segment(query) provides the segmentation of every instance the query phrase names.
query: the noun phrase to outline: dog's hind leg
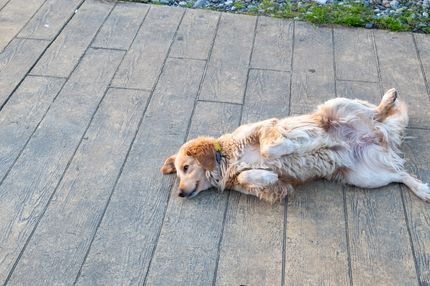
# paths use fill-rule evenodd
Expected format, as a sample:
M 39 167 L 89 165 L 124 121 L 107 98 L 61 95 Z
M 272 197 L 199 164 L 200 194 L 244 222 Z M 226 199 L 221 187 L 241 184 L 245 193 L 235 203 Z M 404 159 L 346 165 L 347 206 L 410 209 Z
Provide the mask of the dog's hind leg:
M 382 122 L 383 121 L 390 115 L 392 114 L 392 109 L 395 105 L 395 104 L 397 97 L 397 93 L 396 89 L 392 88 L 385 93 L 379 105 L 376 107 L 375 112 L 375 120 Z
M 278 175 L 275 173 L 269 170 L 259 169 L 252 169 L 250 170 L 243 171 L 238 175 L 237 179 L 240 184 L 251 188 L 259 188 L 268 186 L 273 184 L 277 182 L 278 180 Z

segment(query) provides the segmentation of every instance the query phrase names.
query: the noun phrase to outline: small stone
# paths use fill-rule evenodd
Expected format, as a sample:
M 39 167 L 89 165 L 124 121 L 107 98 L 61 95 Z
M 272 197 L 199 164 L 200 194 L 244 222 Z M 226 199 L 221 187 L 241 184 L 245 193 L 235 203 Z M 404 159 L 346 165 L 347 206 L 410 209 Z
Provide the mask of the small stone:
M 206 4 L 207 0 L 198 0 L 193 4 L 193 8 L 200 8 L 202 7 Z
M 234 6 L 233 6 L 229 9 L 232 11 L 236 11 L 237 8 Z
M 428 0 L 424 0 L 422 4 L 423 7 L 427 9 L 430 8 L 430 1 Z
M 187 2 L 183 1 L 181 1 L 177 4 L 182 7 L 183 7 L 187 6 Z
M 229 0 L 227 2 L 226 0 L 224 4 L 228 6 L 233 4 L 233 1 Z
M 160 4 L 168 4 L 171 2 L 168 0 L 160 0 Z
M 374 26 L 374 24 L 372 23 L 367 23 L 365 26 L 366 29 L 372 29 Z
M 427 17 L 425 18 L 429 17 L 429 13 L 428 12 L 424 12 L 422 13 L 423 17 Z
M 399 8 L 400 3 L 398 2 L 400 1 L 394 0 L 390 2 L 390 6 L 395 9 Z

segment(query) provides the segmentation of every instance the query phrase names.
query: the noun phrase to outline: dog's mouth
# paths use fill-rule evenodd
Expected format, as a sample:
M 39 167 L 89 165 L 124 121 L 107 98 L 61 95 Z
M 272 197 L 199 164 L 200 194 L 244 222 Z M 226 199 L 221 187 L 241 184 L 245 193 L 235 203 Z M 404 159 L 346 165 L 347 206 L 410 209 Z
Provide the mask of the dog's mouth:
M 200 182 L 198 181 L 197 181 L 194 189 L 192 189 L 194 190 L 188 193 L 186 193 L 184 197 L 188 198 L 192 198 L 196 196 L 198 194 L 197 190 Z

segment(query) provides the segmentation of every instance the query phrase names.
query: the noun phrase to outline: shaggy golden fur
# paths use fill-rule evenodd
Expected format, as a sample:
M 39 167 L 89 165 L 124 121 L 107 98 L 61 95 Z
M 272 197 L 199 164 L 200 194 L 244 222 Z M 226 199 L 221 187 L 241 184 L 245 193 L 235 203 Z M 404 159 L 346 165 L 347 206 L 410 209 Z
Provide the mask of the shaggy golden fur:
M 406 105 L 398 100 L 395 88 L 386 93 L 378 106 L 363 101 L 338 98 L 326 102 L 318 107 L 316 111 L 310 114 L 280 119 L 275 118 L 241 126 L 233 132 L 217 138 L 207 137 L 199 137 L 184 144 L 176 154 L 168 158 L 161 169 L 162 174 L 177 173 L 180 179 L 179 192 L 180 197 L 192 197 L 204 190 L 215 187 L 220 190 L 229 189 L 256 196 L 270 202 L 280 201 L 297 186 L 311 180 L 322 179 L 334 180 L 364 188 L 377 188 L 393 182 L 406 184 L 420 199 L 430 201 L 430 188 L 406 172 L 403 167 L 404 161 L 399 155 L 399 149 L 408 120 Z M 221 158 L 217 161 L 217 146 L 221 146 Z

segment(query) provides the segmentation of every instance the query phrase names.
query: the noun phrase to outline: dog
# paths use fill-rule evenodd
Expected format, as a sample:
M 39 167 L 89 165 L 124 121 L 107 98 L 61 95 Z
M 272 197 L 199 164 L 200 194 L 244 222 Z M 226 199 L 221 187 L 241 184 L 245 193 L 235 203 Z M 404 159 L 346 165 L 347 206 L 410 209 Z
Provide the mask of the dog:
M 176 173 L 180 179 L 178 196 L 191 198 L 203 191 L 214 187 L 222 191 L 226 189 L 235 190 L 245 194 L 256 196 L 271 203 L 283 200 L 285 196 L 292 193 L 295 187 L 312 180 L 321 179 L 332 180 L 363 188 L 377 188 L 393 183 L 404 183 L 417 197 L 430 202 L 430 188 L 406 171 L 399 147 L 402 142 L 408 121 L 407 107 L 405 103 L 397 99 L 397 91 L 391 88 L 384 95 L 378 106 L 358 99 L 337 98 L 327 101 L 310 114 L 279 119 L 274 118 L 241 126 L 231 133 L 218 138 L 208 137 L 199 137 L 183 144 L 177 153 L 167 158 L 160 170 L 164 174 Z

